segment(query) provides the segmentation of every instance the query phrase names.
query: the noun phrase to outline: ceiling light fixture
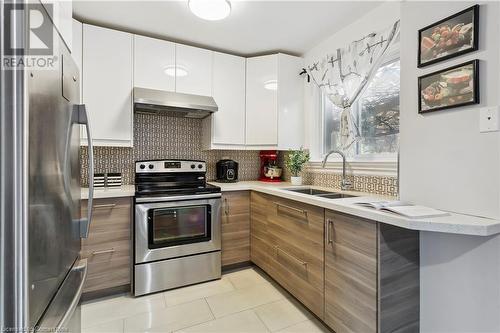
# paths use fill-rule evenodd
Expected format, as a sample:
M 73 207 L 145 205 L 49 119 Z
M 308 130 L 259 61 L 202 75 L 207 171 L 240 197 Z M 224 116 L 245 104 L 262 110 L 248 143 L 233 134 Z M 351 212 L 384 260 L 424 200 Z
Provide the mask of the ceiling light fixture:
M 269 80 L 264 83 L 264 88 L 268 90 L 277 90 L 278 88 L 278 84 L 277 80 Z
M 192 13 L 199 17 L 203 19 L 212 21 L 224 19 L 230 14 L 231 10 L 231 3 L 227 0 L 189 0 L 188 5 Z
M 169 76 L 174 77 L 183 77 L 188 75 L 188 73 L 187 69 L 181 66 L 169 65 L 164 68 L 164 73 Z

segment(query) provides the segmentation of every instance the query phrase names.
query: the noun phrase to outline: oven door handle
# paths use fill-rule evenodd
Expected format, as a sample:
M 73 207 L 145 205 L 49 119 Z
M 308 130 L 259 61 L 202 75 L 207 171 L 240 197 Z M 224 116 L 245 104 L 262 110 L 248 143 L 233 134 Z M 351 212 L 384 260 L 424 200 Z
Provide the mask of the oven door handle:
M 135 199 L 137 204 L 138 203 L 142 203 L 161 202 L 180 201 L 189 200 L 199 200 L 204 199 L 221 198 L 222 194 L 220 193 L 212 193 L 210 194 L 189 195 L 177 196 L 155 197 L 140 197 Z

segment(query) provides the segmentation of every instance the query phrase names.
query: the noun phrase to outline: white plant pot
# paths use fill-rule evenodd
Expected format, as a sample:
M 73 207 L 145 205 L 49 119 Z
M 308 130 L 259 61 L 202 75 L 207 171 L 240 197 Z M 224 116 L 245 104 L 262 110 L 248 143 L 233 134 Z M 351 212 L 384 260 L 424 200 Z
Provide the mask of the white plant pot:
M 291 184 L 294 185 L 302 185 L 302 178 L 301 176 L 297 176 L 297 177 L 292 176 L 291 179 Z

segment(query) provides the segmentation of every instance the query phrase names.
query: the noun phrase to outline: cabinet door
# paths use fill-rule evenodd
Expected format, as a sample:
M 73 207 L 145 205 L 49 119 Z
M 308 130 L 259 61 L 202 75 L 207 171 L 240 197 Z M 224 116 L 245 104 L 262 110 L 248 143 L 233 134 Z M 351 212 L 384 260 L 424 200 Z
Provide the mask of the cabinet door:
M 303 77 L 298 75 L 303 67 L 303 58 L 283 54 L 279 54 L 278 79 L 280 83 L 279 87 L 278 110 L 278 149 L 283 150 L 287 150 L 291 149 L 296 150 L 304 145 L 304 117 L 303 92 L 304 88 L 303 81 Z
M 249 191 L 239 191 L 235 192 L 227 192 L 223 193 L 222 228 L 222 266 L 227 265 L 248 262 L 250 259 L 250 195 Z
M 212 115 L 213 119 L 213 137 L 212 142 L 218 144 L 241 145 L 245 143 L 245 58 L 215 52 L 213 62 L 213 96 L 219 108 L 217 112 Z
M 83 293 L 91 292 L 130 284 L 131 246 L 131 235 L 130 231 L 131 221 L 131 198 L 111 198 L 109 199 L 99 199 L 94 201 L 93 210 L 94 210 L 92 223 L 90 227 L 88 238 L 82 240 L 82 245 L 80 253 L 81 258 L 87 258 L 88 264 L 88 275 L 85 283 Z M 87 200 L 82 202 L 82 216 L 86 216 L 87 212 Z
M 174 43 L 142 36 L 134 35 L 134 86 L 160 90 L 175 91 L 175 45 Z
M 348 215 L 326 211 L 325 256 L 325 315 L 324 320 L 336 333 L 353 332 L 377 332 L 377 223 L 375 222 Z
M 275 243 L 270 236 L 268 232 L 267 211 L 267 204 L 270 199 L 270 197 L 264 194 L 252 191 L 250 197 L 251 201 L 250 206 L 250 224 L 251 244 L 250 248 L 251 254 L 251 261 L 272 276 L 274 266 L 273 253 L 273 244 Z
M 177 68 L 176 85 L 176 91 L 182 93 L 186 93 L 207 96 L 212 96 L 212 51 L 184 45 L 176 44 L 176 64 Z
M 277 90 L 280 84 L 277 80 L 277 70 L 278 60 L 277 55 L 266 56 L 251 58 L 247 58 L 247 85 L 246 108 L 246 145 L 277 145 L 278 141 L 278 133 Z
M 94 144 L 98 146 L 132 146 L 133 141 L 132 79 L 132 70 L 133 66 L 132 57 L 132 34 L 85 24 L 83 28 L 83 100 L 89 111 Z
M 80 80 L 79 85 L 80 93 L 79 102 L 82 103 L 82 81 L 81 83 L 82 77 L 82 31 L 83 27 L 82 23 L 78 21 L 73 19 L 72 26 L 72 41 L 73 45 L 72 49 L 71 54 L 76 64 L 79 71 L 79 76 Z

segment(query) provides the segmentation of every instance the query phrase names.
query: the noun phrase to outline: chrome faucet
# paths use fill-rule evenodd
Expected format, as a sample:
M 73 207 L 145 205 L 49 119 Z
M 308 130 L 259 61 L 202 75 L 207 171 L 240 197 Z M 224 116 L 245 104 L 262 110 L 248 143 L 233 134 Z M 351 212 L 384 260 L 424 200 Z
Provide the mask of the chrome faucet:
M 328 158 L 332 153 L 336 153 L 340 155 L 342 158 L 342 174 L 341 189 L 344 190 L 349 190 L 352 186 L 352 182 L 346 178 L 346 159 L 345 154 L 340 151 L 336 150 L 330 150 L 325 156 L 322 162 L 322 166 L 324 169 Z

